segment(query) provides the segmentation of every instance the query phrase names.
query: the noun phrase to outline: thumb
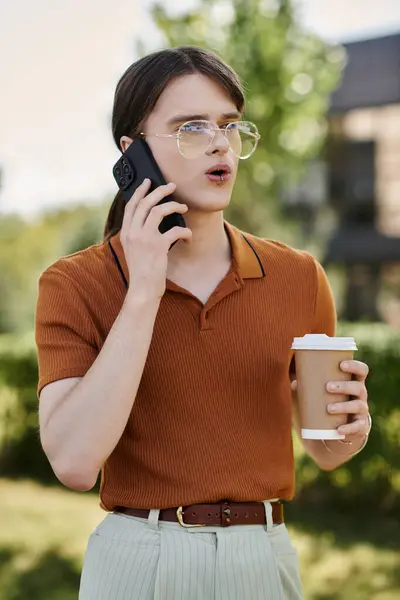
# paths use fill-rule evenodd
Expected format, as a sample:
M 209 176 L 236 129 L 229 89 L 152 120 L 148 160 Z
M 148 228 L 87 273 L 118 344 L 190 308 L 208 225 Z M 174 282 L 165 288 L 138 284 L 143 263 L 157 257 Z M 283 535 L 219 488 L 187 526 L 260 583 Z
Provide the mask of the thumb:
M 296 392 L 298 387 L 297 380 L 293 380 L 291 383 L 291 388 L 293 392 Z

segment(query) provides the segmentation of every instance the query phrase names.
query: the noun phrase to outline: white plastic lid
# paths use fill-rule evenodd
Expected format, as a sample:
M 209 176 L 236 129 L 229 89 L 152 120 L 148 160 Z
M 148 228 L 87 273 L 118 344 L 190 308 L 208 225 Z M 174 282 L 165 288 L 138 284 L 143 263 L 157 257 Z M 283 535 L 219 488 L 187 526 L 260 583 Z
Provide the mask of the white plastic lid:
M 303 439 L 334 440 L 341 439 L 345 439 L 346 436 L 338 433 L 337 429 L 326 430 L 316 429 L 301 429 L 301 435 Z
M 308 334 L 303 337 L 295 337 L 291 349 L 296 350 L 339 350 L 344 351 L 349 350 L 353 351 L 358 350 L 354 337 L 330 337 L 325 334 Z

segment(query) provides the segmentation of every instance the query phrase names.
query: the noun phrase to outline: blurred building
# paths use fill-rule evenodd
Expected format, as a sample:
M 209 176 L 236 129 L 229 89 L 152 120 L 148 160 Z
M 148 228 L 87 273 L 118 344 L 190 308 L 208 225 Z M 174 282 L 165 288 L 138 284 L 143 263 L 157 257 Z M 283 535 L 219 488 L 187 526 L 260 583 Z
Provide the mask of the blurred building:
M 328 187 L 329 202 L 338 214 L 339 222 L 337 229 L 328 244 L 324 264 L 342 263 L 347 271 L 347 288 L 343 317 L 352 320 L 359 318 L 379 319 L 378 298 L 385 266 L 400 264 L 400 34 L 389 36 L 346 44 L 347 62 L 340 87 L 332 94 L 329 121 L 329 139 L 327 147 Z
M 332 97 L 330 114 L 331 150 L 330 162 L 331 166 L 331 193 L 340 204 L 338 196 L 350 198 L 355 205 L 354 212 L 359 206 L 359 218 L 374 219 L 380 232 L 389 236 L 400 236 L 400 34 L 387 37 L 353 43 L 346 45 L 348 60 L 341 85 Z
M 400 326 L 400 302 L 392 304 L 398 316 L 391 320 L 380 312 L 379 303 L 382 290 L 390 284 L 400 300 L 400 34 L 345 44 L 347 60 L 340 86 L 332 96 L 328 118 L 329 132 L 325 155 L 310 165 L 305 177 L 286 197 L 286 203 L 293 208 L 304 224 L 303 235 L 314 233 L 313 228 L 324 208 L 329 207 L 335 214 L 334 231 L 329 231 L 323 262 L 324 266 L 340 265 L 346 272 L 345 295 L 341 317 L 350 320 L 390 320 Z

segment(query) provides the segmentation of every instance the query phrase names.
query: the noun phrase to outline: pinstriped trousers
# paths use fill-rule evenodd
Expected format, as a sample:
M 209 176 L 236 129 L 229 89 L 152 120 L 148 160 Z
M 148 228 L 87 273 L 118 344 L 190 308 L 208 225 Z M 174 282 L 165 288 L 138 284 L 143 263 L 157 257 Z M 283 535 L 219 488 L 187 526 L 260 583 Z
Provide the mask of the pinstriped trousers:
M 272 509 L 269 502 L 265 502 L 268 524 L 247 526 L 215 527 L 184 529 L 177 523 L 158 521 L 158 510 L 151 511 L 148 520 L 117 513 L 109 513 L 90 536 L 83 566 L 79 595 L 79 600 L 302 600 L 302 592 L 297 553 L 291 542 L 285 524 L 272 526 Z

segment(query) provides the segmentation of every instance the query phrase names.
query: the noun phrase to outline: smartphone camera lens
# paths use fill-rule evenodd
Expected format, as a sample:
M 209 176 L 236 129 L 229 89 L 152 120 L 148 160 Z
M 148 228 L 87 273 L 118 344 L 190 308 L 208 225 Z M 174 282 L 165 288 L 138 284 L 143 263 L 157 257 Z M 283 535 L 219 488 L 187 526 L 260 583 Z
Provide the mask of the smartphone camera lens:
M 128 165 L 124 165 L 123 170 L 123 171 L 125 175 L 130 173 L 130 169 Z
M 119 180 L 119 184 L 121 188 L 125 188 L 126 184 L 126 182 L 124 178 L 122 176 Z
M 115 174 L 118 178 L 121 174 L 121 171 L 119 167 L 116 167 L 115 170 Z

